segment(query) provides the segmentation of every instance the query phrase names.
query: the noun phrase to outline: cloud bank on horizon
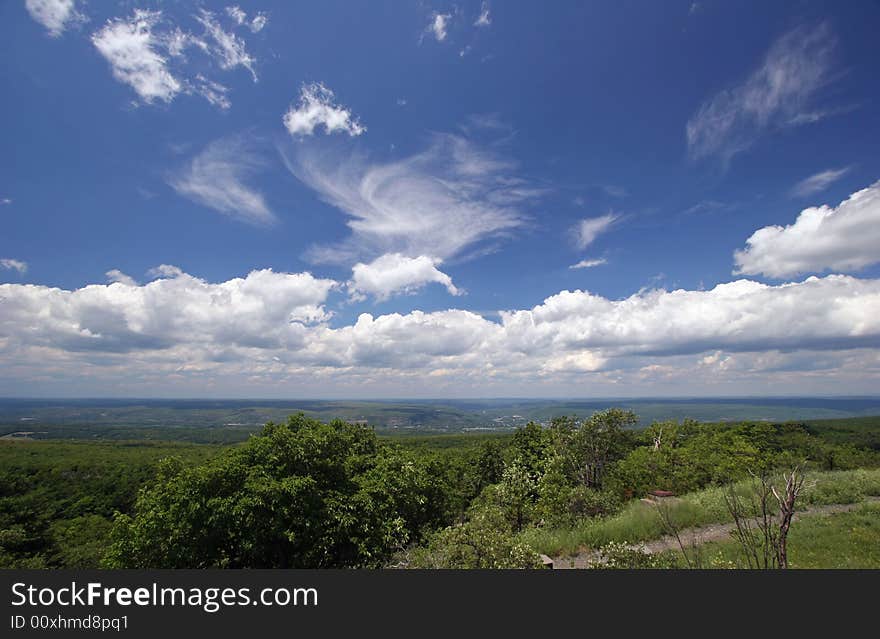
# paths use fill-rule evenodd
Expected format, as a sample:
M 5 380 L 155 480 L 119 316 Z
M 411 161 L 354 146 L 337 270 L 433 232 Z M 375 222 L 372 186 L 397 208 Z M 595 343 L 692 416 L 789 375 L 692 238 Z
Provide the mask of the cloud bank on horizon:
M 295 10 L 270 0 L 259 7 L 207 2 L 195 9 L 138 1 L 124 11 L 75 0 L 25 0 L 7 28 L 31 29 L 13 45 L 41 51 L 39 59 L 16 56 L 22 77 L 45 75 L 47 91 L 70 91 L 70 80 L 41 65 L 68 50 L 66 64 L 82 66 L 81 95 L 55 123 L 55 136 L 36 139 L 2 175 L 5 232 L 0 249 L 0 394 L 313 396 L 318 397 L 869 393 L 880 380 L 880 168 L 873 152 L 880 125 L 872 63 L 852 52 L 880 50 L 846 10 L 789 27 L 769 38 L 757 28 L 730 50 L 720 8 L 680 6 L 682 25 L 711 32 L 729 60 L 698 55 L 706 39 L 671 32 L 696 67 L 679 66 L 681 57 L 650 52 L 635 30 L 619 42 L 602 28 L 625 17 L 625 8 L 597 5 L 588 26 L 593 37 L 536 49 L 529 10 L 475 1 L 341 15 L 333 6 Z M 688 77 L 699 93 L 656 92 L 638 57 L 613 63 L 625 87 L 579 59 L 630 45 L 672 81 Z M 6 77 L 7 113 L 23 134 L 47 117 L 35 84 Z M 541 15 L 549 34 L 584 19 L 579 9 L 559 5 Z M 605 82 L 615 100 L 584 90 Z M 333 34 L 333 54 L 314 55 Z M 777 16 L 785 7 L 754 7 Z

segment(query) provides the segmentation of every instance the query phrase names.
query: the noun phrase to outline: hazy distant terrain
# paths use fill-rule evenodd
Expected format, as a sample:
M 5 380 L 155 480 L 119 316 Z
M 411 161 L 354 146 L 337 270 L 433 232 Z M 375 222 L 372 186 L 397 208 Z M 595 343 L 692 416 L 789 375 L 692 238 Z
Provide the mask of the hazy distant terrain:
M 348 401 L 212 400 L 54 400 L 0 399 L 0 436 L 21 433 L 36 439 L 57 438 L 113 438 L 185 439 L 195 441 L 234 441 L 243 439 L 268 421 L 282 421 L 290 414 L 299 412 L 323 420 L 340 419 L 368 424 L 381 431 L 400 432 L 474 432 L 509 431 L 530 421 L 545 422 L 557 415 L 586 415 L 612 406 L 631 409 L 638 414 L 642 426 L 658 420 L 691 418 L 708 422 L 754 420 L 779 421 L 854 417 L 880 414 L 880 398 L 739 398 L 564 400 L 507 399 L 465 400 Z

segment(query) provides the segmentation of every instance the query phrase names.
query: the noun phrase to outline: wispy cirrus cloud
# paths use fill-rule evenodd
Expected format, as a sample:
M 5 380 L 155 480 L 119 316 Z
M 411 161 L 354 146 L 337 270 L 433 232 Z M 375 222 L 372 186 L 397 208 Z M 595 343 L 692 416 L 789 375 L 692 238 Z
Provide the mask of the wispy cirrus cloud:
M 227 31 L 222 27 L 213 13 L 202 8 L 195 18 L 205 29 L 205 37 L 199 44 L 206 50 L 210 51 L 213 57 L 218 63 L 221 69 L 228 70 L 241 66 L 250 72 L 255 83 L 258 78 L 254 67 L 256 63 L 255 58 L 248 53 L 245 42 L 231 31 Z
M 604 258 L 596 258 L 592 259 L 585 259 L 573 264 L 568 267 L 570 269 L 578 269 L 591 268 L 607 264 L 607 260 Z
M 447 259 L 478 243 L 512 232 L 526 222 L 526 208 L 540 197 L 541 192 L 516 174 L 514 163 L 476 145 L 464 137 L 451 134 L 432 134 L 427 150 L 394 162 L 376 162 L 357 155 L 345 157 L 307 145 L 282 153 L 291 172 L 323 199 L 346 215 L 353 236 L 337 245 L 314 247 L 309 258 L 319 262 L 342 262 L 389 253 Z
M 268 15 L 263 11 L 258 12 L 250 19 L 246 12 L 236 5 L 225 7 L 226 14 L 233 19 L 239 26 L 246 25 L 254 33 L 260 32 L 268 23 Z
M 733 205 L 712 199 L 705 199 L 698 202 L 684 210 L 682 215 L 712 214 L 732 208 Z
M 28 271 L 28 264 L 23 261 L 11 258 L 2 258 L 0 261 L 0 268 L 16 271 L 18 274 L 22 275 Z
M 491 19 L 489 3 L 485 1 L 481 4 L 480 12 L 474 22 L 472 26 L 481 27 L 487 27 L 491 25 L 492 21 Z
M 620 215 L 612 212 L 601 216 L 581 219 L 572 229 L 572 237 L 577 248 L 582 250 L 594 242 L 598 236 L 607 232 L 621 219 Z
M 747 239 L 745 248 L 735 252 L 736 274 L 763 274 L 770 277 L 779 278 L 805 273 L 830 270 L 840 272 L 855 271 L 880 262 L 880 180 L 854 194 L 834 208 L 827 206 L 811 207 L 801 211 L 794 223 L 786 226 L 767 226 L 756 231 Z
M 70 27 L 87 21 L 87 17 L 76 8 L 76 0 L 25 0 L 25 7 L 33 19 L 44 26 L 51 37 L 58 37 Z
M 292 136 L 312 136 L 317 128 L 322 127 L 327 134 L 342 132 L 354 137 L 363 134 L 366 130 L 351 110 L 338 104 L 333 91 L 320 82 L 304 83 L 301 87 L 299 100 L 295 105 L 291 105 L 283 117 L 284 126 Z
M 193 50 L 204 56 L 223 71 L 229 71 L 241 67 L 249 71 L 254 81 L 257 81 L 256 58 L 249 53 L 244 40 L 221 25 L 218 17 L 212 12 L 202 9 L 193 18 L 203 29 L 201 36 L 183 29 L 161 11 L 135 9 L 131 16 L 113 18 L 91 36 L 92 43 L 109 64 L 114 78 L 130 86 L 144 103 L 151 104 L 157 102 L 170 103 L 180 94 L 200 95 L 220 109 L 229 109 L 228 88 L 216 80 L 208 77 L 201 67 L 190 63 L 188 52 Z
M 689 155 L 694 159 L 717 157 L 726 165 L 737 154 L 747 149 L 764 133 L 775 128 L 791 127 L 820 119 L 828 112 L 815 109 L 812 103 L 820 89 L 832 81 L 833 54 L 836 40 L 829 26 L 823 23 L 813 26 L 801 26 L 783 35 L 772 45 L 763 62 L 742 84 L 722 91 L 702 104 L 686 124 L 686 136 Z
M 168 177 L 168 184 L 179 194 L 195 202 L 213 209 L 236 220 L 256 225 L 273 224 L 277 219 L 267 204 L 262 193 L 248 183 L 250 177 L 265 164 L 264 159 L 254 150 L 253 145 L 240 135 L 214 141 L 191 160 L 189 164 L 173 175 Z
M 849 172 L 850 167 L 846 167 L 839 169 L 829 169 L 812 175 L 797 183 L 791 190 L 790 194 L 795 197 L 807 197 L 825 190 L 826 188 Z

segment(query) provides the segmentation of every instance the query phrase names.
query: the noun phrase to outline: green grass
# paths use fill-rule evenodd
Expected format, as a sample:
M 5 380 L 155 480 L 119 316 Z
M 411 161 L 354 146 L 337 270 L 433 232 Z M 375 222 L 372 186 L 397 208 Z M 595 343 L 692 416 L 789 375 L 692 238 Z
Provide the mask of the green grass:
M 630 543 L 660 538 L 666 533 L 655 507 L 636 500 L 627 505 L 616 515 L 588 520 L 573 528 L 555 529 L 530 528 L 521 533 L 521 539 L 537 552 L 553 556 L 572 555 L 585 548 L 597 548 L 611 541 Z M 880 469 L 860 469 L 849 471 L 809 473 L 806 486 L 801 505 L 818 505 L 860 502 L 867 496 L 880 496 Z M 669 506 L 670 518 L 682 528 L 732 521 L 724 501 L 725 488 L 714 487 L 683 496 Z M 745 496 L 749 489 L 749 482 L 741 482 L 735 486 L 738 493 Z
M 789 568 L 814 569 L 829 569 L 880 568 L 880 503 L 871 502 L 860 505 L 856 510 L 841 513 L 809 515 L 793 522 L 788 539 Z M 712 565 L 722 565 L 740 568 L 748 567 L 738 543 L 733 540 L 719 542 L 708 542 L 701 547 L 703 556 L 712 560 Z

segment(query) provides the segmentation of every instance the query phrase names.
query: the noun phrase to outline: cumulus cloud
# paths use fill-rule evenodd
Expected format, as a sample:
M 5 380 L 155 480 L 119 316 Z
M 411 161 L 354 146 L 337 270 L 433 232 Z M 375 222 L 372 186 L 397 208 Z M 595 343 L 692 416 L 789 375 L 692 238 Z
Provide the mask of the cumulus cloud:
M 784 227 L 776 225 L 760 228 L 746 240 L 746 248 L 735 252 L 736 273 L 749 274 L 763 274 L 770 277 L 780 278 L 802 273 L 831 271 L 855 271 L 880 261 L 880 180 L 868 187 L 853 194 L 835 208 L 827 206 L 811 207 L 803 210 L 793 224 Z
M 323 126 L 327 134 L 338 132 L 343 132 L 351 136 L 359 136 L 367 130 L 352 113 L 349 109 L 335 103 L 335 93 L 320 82 L 315 83 L 303 83 L 301 88 L 299 101 L 295 106 L 291 105 L 283 117 L 283 122 L 289 133 L 293 136 L 312 136 L 316 128 Z
M 791 191 L 791 196 L 802 197 L 807 197 L 823 191 L 829 186 L 843 176 L 849 171 L 849 167 L 845 167 L 840 169 L 831 169 L 820 172 L 806 178 L 795 185 Z
M 613 213 L 609 213 L 604 215 L 596 217 L 583 219 L 578 222 L 573 229 L 573 238 L 576 245 L 581 250 L 593 243 L 598 236 L 609 231 L 613 225 L 619 221 L 620 216 Z
M 370 162 L 359 156 L 342 157 L 307 146 L 297 149 L 294 157 L 284 156 L 288 166 L 297 178 L 313 189 L 326 201 L 346 214 L 353 236 L 340 244 L 315 248 L 310 255 L 314 261 L 340 262 L 387 253 L 398 253 L 411 256 L 425 255 L 445 260 L 480 242 L 508 233 L 524 224 L 526 217 L 524 208 L 540 196 L 540 192 L 515 175 L 513 163 L 478 147 L 463 137 L 446 134 L 434 134 L 426 151 L 395 162 Z
M 19 274 L 23 274 L 27 271 L 28 267 L 27 263 L 22 261 L 10 258 L 2 258 L 0 261 L 0 268 L 17 271 Z
M 832 57 L 835 41 L 829 27 L 824 23 L 817 26 L 801 26 L 785 34 L 774 43 L 760 67 L 751 74 L 743 84 L 722 91 L 702 104 L 685 126 L 689 152 L 692 158 L 719 157 L 725 164 L 736 154 L 748 148 L 766 131 L 772 128 L 794 126 L 821 119 L 825 113 L 811 108 L 810 104 L 820 89 L 832 80 Z
M 86 21 L 86 16 L 76 9 L 76 0 L 25 0 L 25 7 L 33 19 L 45 27 L 51 37 L 58 37 L 70 26 Z
M 370 294 L 378 301 L 383 301 L 396 294 L 411 294 L 431 283 L 438 283 L 444 286 L 451 295 L 460 295 L 461 291 L 454 285 L 451 278 L 437 268 L 441 261 L 427 256 L 407 257 L 397 253 L 382 255 L 368 264 L 358 263 L 352 268 L 352 280 L 347 284 L 352 299 L 363 299 Z
M 607 260 L 604 258 L 598 258 L 594 259 L 585 259 L 573 265 L 569 266 L 569 269 L 576 269 L 591 268 L 607 264 Z
M 408 378 L 424 384 L 424 375 L 458 379 L 461 389 L 479 392 L 499 382 L 535 390 L 545 381 L 557 389 L 568 383 L 612 384 L 621 379 L 634 382 L 677 378 L 687 389 L 693 386 L 693 371 L 701 367 L 701 380 L 717 375 L 741 375 L 753 370 L 792 370 L 811 360 L 821 370 L 846 361 L 859 380 L 880 378 L 880 281 L 834 275 L 774 286 L 747 280 L 732 281 L 708 290 L 649 290 L 616 301 L 585 291 L 562 291 L 530 309 L 504 311 L 497 322 L 465 310 L 360 315 L 354 323 L 332 327 L 324 304 L 337 283 L 310 275 L 258 271 L 214 285 L 176 269 L 173 275 L 141 285 L 122 282 L 66 290 L 36 285 L 0 284 L 0 351 L 16 372 L 23 357 L 32 374 L 45 374 L 45 368 L 67 365 L 79 374 L 154 375 L 176 380 L 208 380 L 228 375 L 242 383 L 253 376 L 263 380 L 323 380 L 323 384 L 372 384 Z
M 785 348 L 832 348 L 847 342 L 853 345 L 876 346 L 880 319 L 867 319 L 880 305 L 880 280 L 860 280 L 847 276 L 828 276 L 822 279 L 813 277 L 802 282 L 771 286 L 748 280 L 739 280 L 719 285 L 709 291 L 649 290 L 617 301 L 580 291 L 558 293 L 531 310 L 502 313 L 502 322 L 509 336 L 511 347 L 527 352 L 552 346 L 568 349 L 600 349 L 606 354 L 671 354 L 694 353 L 715 349 L 730 351 L 755 351 Z
M 336 285 L 332 280 L 318 279 L 307 273 L 293 274 L 261 270 L 217 284 L 212 284 L 178 270 L 176 276 L 157 279 L 140 287 L 131 281 L 117 281 L 107 285 L 91 285 L 77 290 L 65 290 L 43 286 L 0 285 L 0 334 L 26 340 L 33 345 L 48 346 L 66 351 L 127 352 L 141 350 L 161 350 L 183 345 L 195 349 L 210 349 L 221 345 L 280 349 L 301 347 L 305 326 L 328 320 L 329 316 L 323 305 L 328 293 Z M 42 317 L 26 339 L 20 334 L 36 316 Z
M 93 44 L 105 59 L 110 63 L 113 75 L 117 80 L 131 86 L 142 100 L 149 103 L 159 100 L 167 103 L 172 101 L 176 95 L 184 89 L 184 85 L 168 69 L 167 58 L 162 55 L 163 39 L 154 33 L 154 28 L 161 18 L 161 11 L 148 11 L 137 9 L 131 18 L 118 18 L 111 20 L 101 29 L 92 35 Z
M 250 176 L 264 165 L 263 160 L 243 137 L 229 137 L 213 142 L 191 160 L 190 164 L 168 178 L 168 182 L 180 195 L 243 222 L 260 225 L 273 224 L 277 219 L 269 208 L 262 193 L 247 183 Z

